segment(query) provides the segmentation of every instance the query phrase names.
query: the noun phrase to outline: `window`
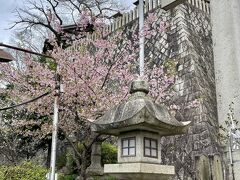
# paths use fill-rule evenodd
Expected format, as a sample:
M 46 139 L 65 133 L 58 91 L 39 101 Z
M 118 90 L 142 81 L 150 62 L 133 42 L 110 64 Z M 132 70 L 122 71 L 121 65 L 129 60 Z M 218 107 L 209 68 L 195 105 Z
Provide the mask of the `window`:
M 157 158 L 158 154 L 158 144 L 157 140 L 149 138 L 146 138 L 145 136 L 144 141 L 144 156 L 148 157 L 152 157 Z
M 136 138 L 134 137 L 130 137 L 132 138 L 126 138 L 122 139 L 122 156 L 135 156 L 136 154 Z

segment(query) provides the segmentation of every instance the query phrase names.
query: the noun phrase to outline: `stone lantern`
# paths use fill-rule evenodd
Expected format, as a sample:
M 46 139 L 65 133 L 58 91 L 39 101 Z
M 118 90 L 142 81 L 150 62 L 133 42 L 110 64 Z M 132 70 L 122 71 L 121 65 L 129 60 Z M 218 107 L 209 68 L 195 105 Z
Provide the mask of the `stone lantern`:
M 114 135 L 118 137 L 118 164 L 104 164 L 104 172 L 119 179 L 141 179 L 148 180 L 160 179 L 162 180 L 167 179 L 175 174 L 174 166 L 161 165 L 161 149 L 160 140 L 162 136 L 167 136 L 181 134 L 185 133 L 190 123 L 191 122 L 180 122 L 170 115 L 166 107 L 155 103 L 148 95 L 149 89 L 147 82 L 141 80 L 137 80 L 132 83 L 130 91 L 131 95 L 127 101 L 116 106 L 96 121 L 94 123 L 92 127 L 93 131 L 102 134 Z

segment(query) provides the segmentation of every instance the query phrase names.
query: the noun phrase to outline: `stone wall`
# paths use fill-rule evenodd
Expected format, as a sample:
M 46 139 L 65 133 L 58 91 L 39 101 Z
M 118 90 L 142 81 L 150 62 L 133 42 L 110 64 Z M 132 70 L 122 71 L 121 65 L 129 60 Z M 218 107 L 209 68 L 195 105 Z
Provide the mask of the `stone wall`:
M 178 71 L 179 85 L 179 94 L 180 96 L 178 100 L 179 104 L 186 103 L 195 99 L 199 99 L 200 105 L 196 108 L 186 109 L 181 113 L 183 119 L 193 121 L 193 124 L 187 135 L 172 138 L 171 143 L 167 143 L 169 140 L 162 141 L 165 143 L 165 150 L 163 154 L 165 153 L 164 160 L 167 163 L 175 163 L 177 176 L 176 179 L 195 179 L 197 170 L 195 164 L 195 157 L 204 154 L 206 155 L 219 153 L 219 148 L 217 142 L 218 127 L 215 90 L 215 84 L 212 47 L 211 30 L 209 15 L 194 6 L 190 4 L 186 4 L 177 7 L 174 11 L 175 13 L 173 20 L 177 22 L 177 26 L 181 27 L 179 32 L 174 36 L 176 36 L 174 44 L 178 44 L 178 48 L 172 48 L 172 52 L 179 61 Z
M 145 61 L 151 61 L 157 64 L 161 64 L 165 61 L 170 59 L 178 62 L 177 68 L 178 76 L 176 80 L 176 88 L 178 92 L 178 96 L 173 99 L 174 103 L 178 104 L 181 108 L 181 112 L 176 114 L 177 119 L 181 121 L 191 120 L 193 123 L 187 135 L 173 137 L 163 138 L 162 141 L 163 148 L 162 153 L 162 161 L 166 164 L 174 164 L 176 167 L 176 175 L 175 179 L 196 179 L 196 165 L 195 160 L 197 156 L 205 155 L 220 154 L 217 140 L 218 126 L 217 117 L 214 70 L 210 19 L 208 11 L 198 4 L 193 4 L 200 1 L 190 1 L 166 12 L 158 7 L 149 12 L 157 13 L 159 19 L 157 24 L 162 20 L 167 21 L 170 25 L 169 29 L 165 32 L 159 33 L 152 38 L 146 41 Z M 130 39 L 135 32 L 136 34 L 138 23 L 136 18 L 123 27 L 126 38 Z M 199 101 L 199 106 L 194 108 L 186 109 L 187 103 L 196 99 Z

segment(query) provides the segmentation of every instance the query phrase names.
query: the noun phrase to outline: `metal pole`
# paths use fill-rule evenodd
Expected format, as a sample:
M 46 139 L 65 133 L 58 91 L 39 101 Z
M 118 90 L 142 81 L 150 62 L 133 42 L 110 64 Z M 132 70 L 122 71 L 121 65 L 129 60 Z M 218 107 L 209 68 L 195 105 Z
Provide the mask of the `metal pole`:
M 59 95 L 57 95 L 55 96 L 54 105 L 54 114 L 53 125 L 52 144 L 51 155 L 51 159 L 50 170 L 51 168 L 50 180 L 55 180 L 55 172 L 56 156 L 57 139 L 58 117 L 58 107 Z
M 230 163 L 232 167 L 233 164 L 232 151 L 232 138 L 231 129 L 229 132 L 229 151 Z
M 232 174 L 232 180 L 235 180 L 234 165 L 232 151 L 233 151 L 232 148 L 232 133 L 230 129 L 229 136 L 230 136 L 229 139 L 230 140 L 229 145 L 229 152 L 230 162 Z
M 139 44 L 140 48 L 139 55 L 139 65 L 140 77 L 143 77 L 144 75 L 144 33 L 143 35 L 144 31 L 144 5 L 143 0 L 139 0 L 139 37 L 140 35 L 139 40 Z
M 232 179 L 235 180 L 234 168 L 233 155 L 232 156 L 233 148 L 232 150 L 233 143 L 232 145 L 233 139 L 232 131 L 235 127 L 234 126 L 233 116 L 232 114 L 230 115 L 231 123 L 232 123 L 230 128 L 229 129 L 229 155 L 231 167 L 232 175 Z
M 54 108 L 53 123 L 52 142 L 51 155 L 51 159 L 50 168 L 51 172 L 50 176 L 50 180 L 55 180 L 55 174 L 56 156 L 57 139 L 58 127 L 58 123 L 59 105 L 60 87 L 60 75 L 58 74 L 59 70 L 59 66 L 57 64 L 56 77 L 56 92 L 54 102 Z

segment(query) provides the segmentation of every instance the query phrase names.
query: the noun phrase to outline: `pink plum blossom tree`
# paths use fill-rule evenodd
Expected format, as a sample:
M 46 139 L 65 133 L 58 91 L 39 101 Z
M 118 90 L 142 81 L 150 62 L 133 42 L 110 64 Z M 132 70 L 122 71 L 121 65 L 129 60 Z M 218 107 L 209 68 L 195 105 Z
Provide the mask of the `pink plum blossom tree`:
M 24 55 L 21 62 L 21 67 L 16 66 L 14 62 L 9 64 L 4 64 L 0 66 L 1 80 L 10 85 L 11 88 L 2 88 L 0 93 L 7 93 L 10 101 L 16 104 L 33 98 L 47 92 L 51 92 L 51 94 L 26 105 L 27 113 L 32 113 L 37 114 L 37 117 L 48 117 L 48 120 L 45 119 L 40 121 L 39 118 L 27 118 L 17 119 L 12 122 L 14 131 L 26 137 L 34 137 L 35 140 L 43 139 L 50 136 L 52 129 L 52 124 L 50 120 L 53 113 L 53 107 L 55 83 L 56 63 L 59 67 L 58 72 L 61 78 L 61 84 L 63 84 L 64 91 L 60 96 L 60 113 L 59 130 L 70 143 L 74 151 L 74 157 L 79 173 L 84 178 L 88 162 L 86 159 L 91 149 L 91 145 L 96 141 L 102 141 L 106 138 L 91 133 L 90 128 L 90 123 L 100 116 L 108 109 L 124 100 L 128 97 L 128 93 L 130 82 L 138 76 L 138 34 L 134 35 L 131 39 L 123 39 L 124 35 L 124 31 L 120 30 L 112 34 L 106 34 L 102 31 L 104 24 L 95 17 L 94 21 L 85 11 L 79 21 L 79 29 L 85 26 L 91 22 L 94 26 L 95 33 L 101 34 L 95 39 L 87 38 L 87 32 L 81 32 L 75 40 L 71 43 L 71 47 L 64 49 L 55 40 L 53 35 L 51 42 L 54 48 L 50 53 L 53 59 L 40 59 L 27 54 Z M 176 74 L 165 70 L 163 65 L 151 65 L 147 61 L 145 78 L 150 84 L 150 95 L 159 103 L 168 102 L 174 95 L 173 87 Z M 148 39 L 159 32 L 166 31 L 166 22 L 157 23 L 157 17 L 153 14 L 149 14 L 145 24 L 144 33 L 139 36 L 144 35 Z M 78 143 L 71 139 L 71 137 L 76 136 L 83 142 L 84 150 L 80 153 L 77 148 Z M 37 124 L 39 127 L 35 129 L 27 128 L 24 127 Z M 168 104 L 171 109 L 178 109 L 177 105 L 172 105 Z M 155 22 L 155 26 L 151 25 Z M 60 23 L 58 21 L 53 23 Z

